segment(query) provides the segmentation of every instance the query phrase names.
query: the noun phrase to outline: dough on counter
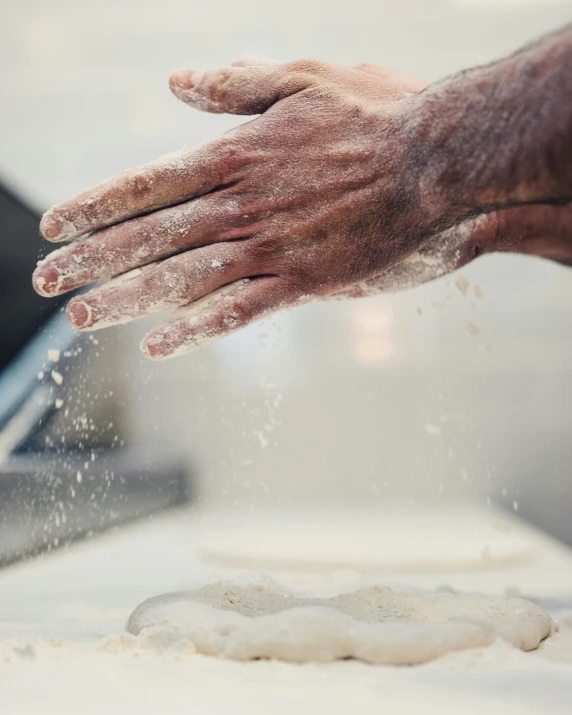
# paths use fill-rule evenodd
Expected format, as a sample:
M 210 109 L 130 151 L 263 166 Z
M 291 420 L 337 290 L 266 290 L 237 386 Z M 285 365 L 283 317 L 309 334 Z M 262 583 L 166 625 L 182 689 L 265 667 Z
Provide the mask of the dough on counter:
M 129 617 L 127 631 L 135 635 L 150 627 L 161 631 L 164 638 L 191 640 L 199 653 L 240 660 L 270 658 L 299 663 L 309 661 L 328 662 L 344 658 L 356 658 L 373 664 L 412 665 L 427 662 L 449 652 L 486 646 L 499 638 L 525 651 L 536 649 L 542 641 L 556 630 L 555 624 L 539 606 L 520 598 L 497 598 L 486 596 L 437 592 L 429 594 L 383 587 L 370 587 L 329 598 L 303 598 L 270 585 L 217 582 L 191 592 L 169 594 L 144 601 Z

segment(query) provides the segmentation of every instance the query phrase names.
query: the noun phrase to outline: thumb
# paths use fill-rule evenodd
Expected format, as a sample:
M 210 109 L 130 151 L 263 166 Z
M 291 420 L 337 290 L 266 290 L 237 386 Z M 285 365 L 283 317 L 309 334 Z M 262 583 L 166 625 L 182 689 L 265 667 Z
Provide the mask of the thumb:
M 299 61 L 290 63 L 273 63 L 250 66 L 232 67 L 206 71 L 183 70 L 174 73 L 170 79 L 171 90 L 182 101 L 197 109 L 213 113 L 226 113 L 243 115 L 260 114 L 280 100 L 305 89 L 313 84 L 318 74 L 314 71 L 319 64 L 312 61 Z

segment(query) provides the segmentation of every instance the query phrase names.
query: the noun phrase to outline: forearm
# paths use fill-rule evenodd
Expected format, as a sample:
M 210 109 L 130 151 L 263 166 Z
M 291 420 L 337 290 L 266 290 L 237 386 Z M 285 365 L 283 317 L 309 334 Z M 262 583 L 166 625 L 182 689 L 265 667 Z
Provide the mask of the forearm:
M 488 216 L 495 219 L 492 223 L 493 229 L 491 244 L 494 251 L 512 252 L 536 256 L 554 261 L 572 267 L 572 204 L 559 206 L 539 205 L 522 207 L 517 209 L 508 209 Z
M 497 63 L 467 71 L 431 86 L 410 100 L 415 106 L 410 130 L 414 139 L 411 143 L 410 160 L 419 178 L 419 202 L 431 228 L 443 228 L 471 216 L 505 207 L 530 203 L 563 203 L 572 199 L 572 25 Z

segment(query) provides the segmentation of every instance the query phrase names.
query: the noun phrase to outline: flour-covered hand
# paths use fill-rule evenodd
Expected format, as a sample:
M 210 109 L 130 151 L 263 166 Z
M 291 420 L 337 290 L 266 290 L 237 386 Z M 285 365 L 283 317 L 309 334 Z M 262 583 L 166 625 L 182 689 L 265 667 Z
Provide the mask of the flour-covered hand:
M 154 359 L 168 358 L 223 335 L 283 306 L 355 292 L 356 286 L 390 284 L 422 259 L 437 256 L 434 267 L 452 255 L 446 266 L 407 280 L 416 284 L 461 265 L 476 237 L 492 236 L 485 250 L 530 250 L 520 239 L 531 234 L 541 254 L 568 262 L 570 239 L 560 240 L 569 226 L 569 210 L 560 205 L 572 201 L 571 93 L 562 91 L 571 82 L 572 28 L 567 28 L 500 62 L 456 75 L 421 92 L 417 82 L 370 67 L 344 68 L 305 59 L 289 63 L 242 63 L 216 71 L 176 73 L 171 79 L 172 91 L 187 104 L 206 111 L 262 116 L 197 149 L 179 152 L 122 174 L 49 211 L 42 220 L 41 231 L 49 241 L 73 240 L 39 264 L 33 282 L 39 293 L 52 297 L 99 280 L 108 281 L 69 302 L 68 317 L 77 329 L 96 329 L 175 307 L 169 323 L 153 331 L 143 342 L 143 353 Z M 500 225 L 511 240 L 498 242 Z M 557 241 L 551 244 L 551 225 L 556 222 Z M 511 231 L 512 222 L 533 229 Z
M 390 74 L 381 75 L 359 69 L 336 67 L 305 59 L 292 63 L 229 67 L 218 71 L 176 73 L 170 82 L 175 94 L 190 105 L 207 111 L 263 115 L 198 149 L 186 150 L 122 174 L 49 211 L 42 220 L 42 234 L 51 241 L 75 240 L 47 257 L 35 272 L 34 285 L 45 296 L 57 295 L 102 279 L 108 282 L 72 300 L 67 311 L 72 324 L 79 329 L 93 329 L 122 322 L 168 308 L 178 308 L 168 324 L 149 335 L 142 348 L 150 358 L 168 357 L 235 328 L 279 307 L 326 296 L 376 274 L 418 248 L 421 227 L 415 212 L 415 178 L 403 165 L 405 137 L 403 105 L 413 92 Z

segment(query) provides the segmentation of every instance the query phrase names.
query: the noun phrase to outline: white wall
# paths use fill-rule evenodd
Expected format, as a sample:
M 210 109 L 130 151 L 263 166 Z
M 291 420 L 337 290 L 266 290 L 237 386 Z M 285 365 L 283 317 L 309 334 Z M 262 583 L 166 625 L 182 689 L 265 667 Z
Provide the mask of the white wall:
M 441 498 L 455 494 L 490 496 L 510 506 L 515 499 L 526 513 L 546 514 L 567 508 L 572 490 L 570 469 L 572 422 L 572 272 L 535 259 L 496 257 L 479 260 L 464 272 L 472 287 L 464 298 L 449 279 L 404 295 L 358 303 L 308 306 L 250 329 L 200 353 L 158 365 L 144 363 L 136 351 L 144 326 L 114 329 L 100 336 L 104 349 L 117 361 L 135 440 L 160 440 L 189 455 L 202 499 L 247 505 L 260 500 L 293 501 L 323 498 Z M 308 55 L 338 63 L 374 62 L 430 80 L 508 52 L 541 33 L 571 19 L 572 1 L 455 0 L 357 0 L 266 2 L 243 0 L 138 2 L 134 0 L 87 2 L 32 0 L 25 2 L 4 1 L 0 7 L 0 88 L 0 163 L 46 206 L 117 171 L 179 147 L 208 139 L 236 123 L 236 119 L 195 113 L 170 97 L 166 78 L 173 69 L 222 65 L 246 53 L 286 59 Z M 480 326 L 480 334 L 470 338 L 465 331 L 468 320 Z M 477 282 L 486 296 L 479 301 L 471 291 Z M 425 425 L 438 425 L 441 434 L 429 434 Z

